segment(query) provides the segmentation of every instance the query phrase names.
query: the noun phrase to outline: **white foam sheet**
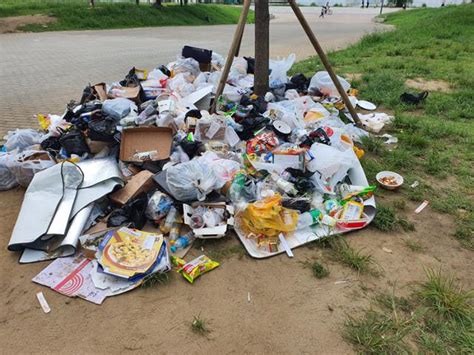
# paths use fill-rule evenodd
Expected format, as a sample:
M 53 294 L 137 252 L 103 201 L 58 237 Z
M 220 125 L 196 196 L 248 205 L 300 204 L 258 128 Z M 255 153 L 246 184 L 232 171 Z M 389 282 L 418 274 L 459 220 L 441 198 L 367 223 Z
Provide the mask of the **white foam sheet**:
M 291 235 L 285 236 L 288 246 L 293 249 L 318 239 L 329 236 L 339 234 L 346 233 L 354 230 L 347 230 L 335 228 L 330 228 L 324 225 L 320 225 L 314 228 L 307 228 L 296 231 Z M 270 252 L 262 248 L 258 248 L 254 240 L 246 238 L 246 234 L 235 225 L 234 228 L 239 238 L 250 256 L 260 259 L 266 258 L 280 254 L 285 253 L 284 249 L 280 247 L 278 251 L 274 252 Z M 368 182 L 363 169 L 358 160 L 356 165 L 347 172 L 350 180 L 353 185 L 362 186 L 369 186 Z M 366 226 L 371 223 L 375 216 L 376 206 L 374 197 L 372 197 L 364 202 L 364 214 L 368 217 L 368 222 Z

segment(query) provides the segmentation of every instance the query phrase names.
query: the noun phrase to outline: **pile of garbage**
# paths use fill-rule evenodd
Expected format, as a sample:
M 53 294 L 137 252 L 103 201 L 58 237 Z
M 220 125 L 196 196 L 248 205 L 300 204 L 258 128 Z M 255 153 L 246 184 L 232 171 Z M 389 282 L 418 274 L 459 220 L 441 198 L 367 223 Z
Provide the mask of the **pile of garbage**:
M 171 270 L 173 263 L 186 280 L 193 283 L 196 277 L 220 265 L 203 255 L 189 262 L 182 260 L 196 239 L 230 237 L 232 228 L 252 258 L 262 258 L 284 253 L 293 256 L 291 249 L 319 238 L 364 228 L 375 216 L 374 186 L 369 185 L 359 160 L 365 154 L 358 144 L 370 133 L 353 123 L 326 71 L 318 72 L 310 79 L 299 73 L 289 78 L 287 74 L 295 59 L 294 55 L 270 62 L 270 90 L 263 97 L 252 93 L 254 58 L 235 57 L 222 96 L 214 97 L 225 59 L 212 51 L 186 46 L 176 61 L 150 71 L 134 68 L 118 83 L 87 85 L 79 101 L 68 102 L 64 114 L 36 115 L 41 129 L 18 129 L 7 134 L 0 156 L 0 190 L 7 190 L 19 185 L 28 188 L 8 246 L 10 251 L 21 251 L 20 263 L 57 259 L 32 280 L 69 296 L 77 296 L 99 304 L 107 297 L 131 290 L 151 278 Z M 366 129 L 377 132 L 392 119 L 383 113 L 369 113 L 359 115 Z M 374 111 L 375 105 L 356 98 L 357 93 L 345 79 L 339 78 L 353 104 Z M 210 108 L 215 99 L 216 111 L 211 113 Z

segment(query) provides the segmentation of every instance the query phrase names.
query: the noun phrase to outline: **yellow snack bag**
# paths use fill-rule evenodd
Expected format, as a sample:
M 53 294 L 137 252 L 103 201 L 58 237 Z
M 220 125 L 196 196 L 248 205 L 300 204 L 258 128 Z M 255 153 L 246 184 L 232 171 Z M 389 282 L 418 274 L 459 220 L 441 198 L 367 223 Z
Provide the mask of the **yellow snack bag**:
M 178 270 L 178 273 L 182 274 L 183 277 L 191 283 L 200 276 L 205 273 L 212 270 L 220 265 L 217 261 L 212 261 L 208 256 L 202 255 L 187 263 Z
M 262 234 L 269 237 L 276 236 L 282 232 L 293 232 L 296 228 L 298 214 L 296 211 L 282 207 L 281 202 L 281 195 L 275 193 L 275 195 L 253 203 L 248 205 L 244 211 L 238 217 L 240 225 L 246 233 Z

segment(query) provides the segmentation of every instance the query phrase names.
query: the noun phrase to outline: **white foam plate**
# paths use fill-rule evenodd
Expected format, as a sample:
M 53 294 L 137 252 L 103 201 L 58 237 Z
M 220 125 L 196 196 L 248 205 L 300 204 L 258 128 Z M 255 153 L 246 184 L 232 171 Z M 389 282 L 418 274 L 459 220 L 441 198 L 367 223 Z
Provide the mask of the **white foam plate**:
M 367 110 L 372 111 L 376 109 L 376 105 L 368 101 L 362 100 L 358 100 L 357 105 L 361 108 Z

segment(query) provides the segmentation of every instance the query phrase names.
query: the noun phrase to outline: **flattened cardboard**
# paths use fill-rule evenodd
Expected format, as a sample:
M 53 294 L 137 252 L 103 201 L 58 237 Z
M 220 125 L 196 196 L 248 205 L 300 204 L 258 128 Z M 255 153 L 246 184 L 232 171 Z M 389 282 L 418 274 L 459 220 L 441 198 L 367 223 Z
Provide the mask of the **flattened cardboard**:
M 125 186 L 119 190 L 110 195 L 111 201 L 120 205 L 124 205 L 126 203 L 131 199 L 143 192 L 147 192 L 151 190 L 155 187 L 155 183 L 153 179 L 154 174 L 147 170 L 143 170 L 138 173 L 130 178 Z
M 120 150 L 120 160 L 127 162 L 132 162 L 141 163 L 145 161 L 133 156 L 138 153 L 149 152 L 156 152 L 154 161 L 169 159 L 173 139 L 172 130 L 171 128 L 163 127 L 138 127 L 136 128 L 128 128 L 123 130 L 122 134 Z

